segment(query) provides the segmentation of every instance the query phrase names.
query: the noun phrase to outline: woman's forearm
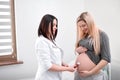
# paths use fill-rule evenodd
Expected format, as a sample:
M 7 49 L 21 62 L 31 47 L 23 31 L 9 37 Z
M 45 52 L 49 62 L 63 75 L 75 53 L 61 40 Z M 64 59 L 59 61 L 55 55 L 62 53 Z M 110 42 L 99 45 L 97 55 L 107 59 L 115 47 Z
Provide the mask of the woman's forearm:
M 68 71 L 73 72 L 75 70 L 74 67 L 67 67 L 54 64 L 52 64 L 52 67 L 48 70 L 55 71 Z
M 62 61 L 62 66 L 66 67 L 70 66 L 69 65 L 63 62 Z
M 108 64 L 109 63 L 105 60 L 101 60 L 96 66 L 97 67 L 94 67 L 91 71 L 90 70 L 91 74 L 95 74 Z

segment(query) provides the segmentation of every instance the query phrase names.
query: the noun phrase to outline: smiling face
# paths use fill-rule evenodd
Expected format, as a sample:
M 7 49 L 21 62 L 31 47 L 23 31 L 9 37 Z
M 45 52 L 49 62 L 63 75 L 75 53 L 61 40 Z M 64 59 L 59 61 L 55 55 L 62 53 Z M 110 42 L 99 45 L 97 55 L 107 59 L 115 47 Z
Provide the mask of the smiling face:
M 56 35 L 57 27 L 57 20 L 55 18 L 53 21 L 53 25 L 52 27 L 50 22 L 49 25 L 49 32 L 48 37 L 50 38 L 51 35 L 52 37 Z M 52 29 L 52 30 L 51 31 L 51 29 Z
M 85 34 L 89 33 L 88 32 L 88 27 L 86 23 L 82 20 L 77 23 L 78 27 L 80 27 L 80 28 L 83 32 Z

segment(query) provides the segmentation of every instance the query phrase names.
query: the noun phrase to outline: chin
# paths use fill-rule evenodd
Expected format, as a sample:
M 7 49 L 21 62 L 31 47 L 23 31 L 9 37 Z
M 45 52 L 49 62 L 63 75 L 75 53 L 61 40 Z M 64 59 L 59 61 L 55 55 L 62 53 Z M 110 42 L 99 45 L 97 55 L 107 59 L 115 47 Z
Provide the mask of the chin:
M 53 31 L 53 34 L 55 34 L 55 31 Z

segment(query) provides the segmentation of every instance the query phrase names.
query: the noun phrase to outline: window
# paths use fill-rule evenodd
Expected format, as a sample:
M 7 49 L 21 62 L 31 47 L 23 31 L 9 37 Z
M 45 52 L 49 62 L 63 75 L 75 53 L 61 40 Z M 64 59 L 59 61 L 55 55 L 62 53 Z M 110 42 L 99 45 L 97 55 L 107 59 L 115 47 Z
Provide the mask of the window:
M 15 27 L 15 19 L 14 4 L 14 0 L 0 0 L 0 66 L 3 65 L 15 64 L 24 63 L 21 61 L 17 61 L 17 55 L 16 42 Z

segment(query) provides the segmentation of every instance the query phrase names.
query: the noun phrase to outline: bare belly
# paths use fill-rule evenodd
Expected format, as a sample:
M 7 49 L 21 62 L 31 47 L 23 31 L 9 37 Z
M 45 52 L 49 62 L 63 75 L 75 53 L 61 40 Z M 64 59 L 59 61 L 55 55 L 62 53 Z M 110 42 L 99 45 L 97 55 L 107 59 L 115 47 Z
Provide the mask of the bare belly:
M 78 67 L 78 72 L 85 70 L 89 71 L 90 70 L 96 66 L 97 65 L 93 63 L 90 59 L 86 53 L 80 53 L 82 54 L 78 55 L 76 62 L 80 62 L 80 65 Z

